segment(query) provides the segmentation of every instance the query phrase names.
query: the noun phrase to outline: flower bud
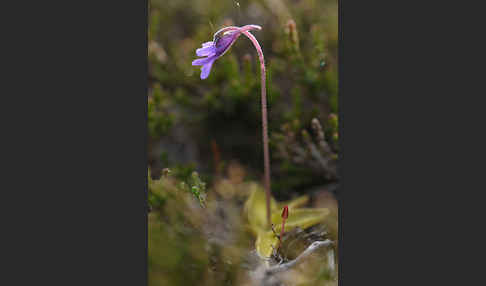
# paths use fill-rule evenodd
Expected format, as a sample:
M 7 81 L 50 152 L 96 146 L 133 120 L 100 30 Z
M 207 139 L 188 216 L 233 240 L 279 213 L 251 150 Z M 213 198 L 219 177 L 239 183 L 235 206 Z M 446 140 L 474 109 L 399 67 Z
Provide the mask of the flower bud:
M 288 206 L 285 206 L 282 213 L 282 217 L 283 219 L 287 219 L 288 217 Z

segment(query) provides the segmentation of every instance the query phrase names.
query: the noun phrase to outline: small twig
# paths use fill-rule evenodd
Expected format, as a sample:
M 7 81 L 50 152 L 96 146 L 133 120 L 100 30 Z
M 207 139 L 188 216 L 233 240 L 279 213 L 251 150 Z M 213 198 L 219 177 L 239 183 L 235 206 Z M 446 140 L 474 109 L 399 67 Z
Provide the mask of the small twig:
M 333 175 L 335 174 L 330 166 L 330 159 L 327 158 L 321 155 L 318 150 L 314 143 L 311 140 L 309 134 L 304 130 L 303 129 L 302 133 L 304 141 L 306 144 L 308 148 L 310 154 L 312 158 L 314 158 L 318 163 L 321 168 L 325 171 L 330 173 Z
M 287 270 L 299 263 L 305 258 L 315 251 L 321 247 L 326 246 L 332 244 L 332 240 L 327 239 L 323 241 L 317 241 L 313 242 L 310 246 L 295 259 L 291 261 L 286 263 L 273 266 L 266 270 L 266 275 L 271 275 L 275 273 Z
M 324 155 L 332 154 L 332 151 L 330 147 L 325 140 L 325 136 L 320 123 L 318 119 L 316 118 L 314 118 L 311 123 L 312 125 L 312 127 L 316 135 L 318 140 L 319 146 Z

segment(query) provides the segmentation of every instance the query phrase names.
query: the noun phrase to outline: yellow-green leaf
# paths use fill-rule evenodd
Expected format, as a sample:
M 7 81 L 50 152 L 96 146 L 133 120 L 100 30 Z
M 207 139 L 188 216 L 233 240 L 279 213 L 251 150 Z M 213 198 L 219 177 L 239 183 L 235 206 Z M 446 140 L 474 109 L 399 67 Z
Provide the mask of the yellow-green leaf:
M 266 202 L 264 190 L 258 185 L 255 183 L 250 186 L 251 190 L 250 196 L 245 204 L 245 212 L 247 216 L 252 231 L 256 234 L 261 230 L 268 230 L 267 226 L 266 215 Z M 277 204 L 273 198 L 271 198 L 271 210 L 277 210 Z
M 263 257 L 270 257 L 274 247 L 275 249 L 278 245 L 278 239 L 272 231 L 260 231 L 257 236 L 257 238 L 255 244 L 256 250 L 259 255 Z
M 283 209 L 283 207 L 287 205 L 289 209 L 296 208 L 306 204 L 309 200 L 309 196 L 305 195 L 303 196 L 297 197 L 297 198 L 292 200 L 278 203 L 278 209 Z
M 323 221 L 330 212 L 328 208 L 298 208 L 290 209 L 289 207 L 289 216 L 285 223 L 285 231 L 289 231 L 296 227 L 299 227 L 303 229 L 310 227 Z M 275 226 L 276 233 L 279 233 L 281 229 L 282 219 L 281 214 L 277 213 L 272 213 L 272 222 Z
M 264 189 L 254 182 L 250 186 L 250 195 L 245 204 L 244 210 L 248 220 L 250 229 L 257 237 L 255 244 L 256 250 L 259 255 L 263 257 L 270 257 L 273 251 L 278 245 L 278 239 L 274 232 L 267 227 L 266 214 L 266 202 Z M 271 221 L 276 232 L 280 234 L 282 220 L 281 216 L 282 210 L 286 204 L 289 208 L 289 216 L 286 221 L 285 226 L 285 231 L 289 231 L 297 227 L 305 229 L 314 225 L 322 222 L 329 213 L 329 209 L 325 208 L 298 208 L 308 202 L 309 196 L 303 196 L 287 202 L 277 203 L 272 197 L 270 202 L 271 212 Z

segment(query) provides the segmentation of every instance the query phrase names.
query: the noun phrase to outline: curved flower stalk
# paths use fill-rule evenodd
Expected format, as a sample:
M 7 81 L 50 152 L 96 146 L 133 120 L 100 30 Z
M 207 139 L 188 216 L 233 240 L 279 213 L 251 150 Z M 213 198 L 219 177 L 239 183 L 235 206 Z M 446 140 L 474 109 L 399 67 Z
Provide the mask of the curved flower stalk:
M 266 197 L 266 205 L 267 227 L 269 229 L 271 224 L 270 201 L 271 196 L 270 183 L 270 166 L 268 142 L 267 104 L 266 101 L 266 76 L 263 52 L 257 40 L 249 31 L 252 30 L 261 30 L 261 27 L 257 25 L 246 25 L 241 27 L 230 26 L 221 29 L 214 34 L 213 41 L 207 42 L 202 44 L 202 48 L 196 49 L 196 55 L 203 58 L 196 59 L 192 63 L 193 66 L 201 66 L 201 79 L 206 79 L 209 75 L 214 61 L 226 53 L 238 38 L 242 34 L 249 38 L 255 47 L 257 51 L 259 58 L 261 70 L 261 95 L 263 146 L 264 150 L 264 182 Z

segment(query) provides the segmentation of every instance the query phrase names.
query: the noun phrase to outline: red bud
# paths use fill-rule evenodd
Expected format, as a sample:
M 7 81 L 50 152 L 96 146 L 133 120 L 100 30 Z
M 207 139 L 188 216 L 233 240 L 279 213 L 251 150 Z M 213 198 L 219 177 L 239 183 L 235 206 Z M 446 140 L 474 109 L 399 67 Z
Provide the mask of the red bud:
M 282 213 L 282 217 L 283 219 L 287 219 L 288 217 L 288 206 L 285 206 Z

